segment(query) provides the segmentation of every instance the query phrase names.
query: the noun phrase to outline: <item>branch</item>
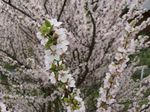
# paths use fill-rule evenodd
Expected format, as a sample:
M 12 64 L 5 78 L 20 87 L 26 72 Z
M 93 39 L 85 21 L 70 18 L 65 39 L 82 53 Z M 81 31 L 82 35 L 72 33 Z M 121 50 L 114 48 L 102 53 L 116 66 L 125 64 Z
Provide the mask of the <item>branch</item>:
M 49 0 L 45 0 L 44 3 L 44 7 L 46 11 L 46 15 L 48 12 L 46 5 L 48 1 Z
M 25 65 L 17 59 L 15 58 L 17 57 L 13 56 L 5 51 L 1 49 L 0 50 L 0 51 L 4 53 L 9 57 L 14 60 L 18 62 L 17 63 L 21 66 L 23 66 L 27 69 L 31 69 L 31 67 L 30 67 L 26 65 Z
M 93 25 L 93 32 L 91 33 L 93 33 L 92 37 L 92 41 L 90 46 L 89 47 L 89 51 L 87 59 L 84 61 L 88 63 L 85 65 L 85 71 L 81 77 L 79 76 L 77 80 L 77 85 L 76 83 L 77 87 L 81 85 L 85 80 L 88 73 L 89 73 L 88 62 L 89 61 L 94 49 L 95 43 L 96 32 L 96 28 L 95 21 L 91 12 L 89 10 L 88 13 L 91 19 L 91 21 Z
M 64 0 L 62 8 L 59 15 L 58 16 L 57 20 L 59 21 L 62 14 L 66 5 L 67 0 Z
M 8 2 L 4 0 L 2 0 L 2 1 L 12 7 L 20 12 L 28 17 L 34 21 L 36 21 L 36 19 L 35 19 L 29 15 L 29 14 L 22 10 L 18 8 L 14 5 L 12 4 L 10 0 Z

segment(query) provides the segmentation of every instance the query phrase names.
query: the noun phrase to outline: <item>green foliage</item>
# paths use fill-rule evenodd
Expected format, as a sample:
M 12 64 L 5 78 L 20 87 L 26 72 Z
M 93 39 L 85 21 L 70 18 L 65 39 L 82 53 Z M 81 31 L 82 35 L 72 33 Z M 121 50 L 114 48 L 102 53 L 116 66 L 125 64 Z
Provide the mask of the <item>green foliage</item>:
M 135 81 L 136 81 L 140 80 L 141 76 L 141 70 L 136 70 L 138 71 L 135 71 L 133 75 L 130 77 Z M 148 68 L 144 69 L 143 79 L 144 78 L 150 75 L 150 68 Z
M 53 45 L 54 40 L 50 37 L 49 37 L 48 41 L 45 45 L 45 48 L 48 49 Z
M 148 97 L 150 94 L 150 88 L 148 88 L 144 93 L 144 97 Z
M 144 78 L 150 75 L 150 49 L 148 48 L 144 49 L 143 49 L 139 52 L 133 55 L 132 55 L 129 57 L 132 62 L 135 57 L 139 60 L 139 62 L 137 66 L 141 66 L 146 65 L 149 67 L 145 69 L 144 70 L 143 78 Z M 139 70 L 135 71 L 135 72 L 132 76 L 131 78 L 135 81 L 140 80 L 141 76 L 141 70 Z
M 6 76 L 2 74 L 0 76 L 0 80 L 3 81 L 7 81 L 7 76 Z
M 94 85 L 89 87 L 85 87 L 85 89 L 81 92 L 86 94 L 83 95 L 87 98 L 86 99 L 85 101 L 88 109 L 87 112 L 92 112 L 96 111 L 97 107 L 96 108 L 97 99 L 99 96 L 99 91 L 100 83 Z
M 68 103 L 71 104 L 69 103 L 73 104 L 72 107 L 73 110 L 75 110 L 79 109 L 79 105 L 77 100 L 73 98 L 75 97 L 72 95 L 73 96 L 70 95 L 69 97 L 65 97 L 64 96 L 63 101 Z
M 12 71 L 17 67 L 8 63 L 7 62 L 4 66 L 4 68 L 10 71 Z
M 53 110 L 54 111 L 48 111 L 51 112 L 65 112 L 65 110 L 63 108 L 61 100 L 58 96 L 54 101 L 55 102 L 51 102 L 51 108 L 53 106 Z M 51 110 L 52 110 L 52 109 L 51 109 Z
M 147 105 L 149 102 L 150 101 L 146 98 L 144 98 L 140 100 L 138 104 L 141 106 L 143 105 Z
M 148 48 L 146 49 L 144 49 L 139 52 L 138 56 L 140 60 L 139 65 L 148 65 L 150 68 L 150 49 Z
M 55 73 L 57 73 L 59 71 L 64 69 L 63 65 L 61 64 L 62 65 L 57 65 L 53 63 L 52 64 L 52 65 L 50 69 L 52 71 Z
M 126 112 L 129 108 L 132 103 L 133 102 L 129 99 L 125 100 L 127 101 L 121 101 L 123 102 L 119 103 L 124 105 L 123 111 Z
M 40 32 L 41 32 L 43 36 L 46 36 L 49 32 L 50 34 L 51 29 L 52 31 L 52 26 L 50 22 L 47 20 L 45 20 L 44 24 L 42 24 L 40 28 Z
M 10 87 L 8 83 L 8 77 L 6 75 L 2 74 L 0 74 L 0 82 L 3 83 L 3 84 L 8 91 L 10 91 Z
M 148 48 L 140 50 L 140 52 L 134 54 L 129 56 L 130 60 L 131 61 L 132 61 L 136 58 L 140 60 L 139 61 L 138 66 L 147 65 L 150 67 L 150 48 Z
M 57 44 L 57 39 L 53 37 L 55 36 L 53 35 L 54 33 L 52 29 L 53 29 L 53 27 L 49 21 L 48 20 L 44 20 L 46 21 L 41 25 L 40 30 L 40 31 L 43 37 L 44 36 L 46 38 L 48 38 L 48 42 L 45 44 L 45 48 L 47 49 L 51 48 L 49 47 L 55 44 L 56 42 Z

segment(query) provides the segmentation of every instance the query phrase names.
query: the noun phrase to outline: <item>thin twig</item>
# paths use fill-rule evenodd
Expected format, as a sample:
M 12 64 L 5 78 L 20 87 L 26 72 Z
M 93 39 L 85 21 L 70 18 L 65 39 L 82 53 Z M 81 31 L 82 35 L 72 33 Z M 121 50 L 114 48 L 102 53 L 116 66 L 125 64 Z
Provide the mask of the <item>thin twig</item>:
M 34 21 L 36 21 L 36 19 L 35 19 L 29 15 L 29 14 L 22 10 L 18 8 L 14 5 L 12 4 L 10 0 L 8 2 L 4 0 L 2 0 L 2 1 L 12 7 L 20 12 L 28 17 Z
M 64 0 L 62 8 L 58 16 L 57 20 L 59 21 L 63 12 L 66 5 L 67 0 Z

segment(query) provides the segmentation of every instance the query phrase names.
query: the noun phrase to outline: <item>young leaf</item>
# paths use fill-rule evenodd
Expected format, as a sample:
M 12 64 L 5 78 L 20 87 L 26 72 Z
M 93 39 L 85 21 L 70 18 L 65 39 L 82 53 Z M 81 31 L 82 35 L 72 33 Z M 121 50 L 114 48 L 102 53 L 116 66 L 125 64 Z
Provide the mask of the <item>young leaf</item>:
M 52 26 L 51 23 L 47 20 L 45 20 L 45 21 L 40 28 L 40 31 L 44 37 L 46 35 L 52 30 Z
M 40 31 L 42 34 L 42 36 L 44 36 L 49 33 L 50 28 L 48 27 L 44 24 L 40 27 Z
M 46 26 L 51 28 L 52 27 L 51 23 L 47 20 L 45 20 L 45 24 Z
M 51 45 L 53 45 L 53 39 L 51 38 L 49 38 L 48 41 L 45 46 L 46 49 L 50 48 Z

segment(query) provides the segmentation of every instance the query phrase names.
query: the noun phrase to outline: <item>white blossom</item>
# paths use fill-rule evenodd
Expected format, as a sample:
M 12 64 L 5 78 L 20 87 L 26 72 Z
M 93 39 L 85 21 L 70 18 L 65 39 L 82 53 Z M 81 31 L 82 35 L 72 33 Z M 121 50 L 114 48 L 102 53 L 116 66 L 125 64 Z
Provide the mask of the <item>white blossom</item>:
M 43 46 L 48 42 L 48 38 L 44 38 L 40 32 L 36 32 L 38 33 L 36 34 L 38 39 L 40 40 L 41 45 L 43 45 Z
M 54 61 L 55 60 L 59 61 L 60 59 L 60 55 L 56 54 L 58 53 L 53 53 L 56 51 L 46 50 L 45 49 L 45 54 L 44 59 L 45 57 L 44 63 L 45 61 L 45 66 L 46 70 L 50 69 L 51 66 Z
M 126 25 L 125 30 L 130 33 L 131 32 L 133 32 L 135 30 L 127 21 Z
M 56 82 L 56 78 L 54 72 L 52 72 L 49 77 L 51 81 L 52 84 L 55 84 Z
M 68 82 L 69 87 L 75 87 L 75 80 L 72 78 L 70 78 Z
M 80 106 L 79 110 L 75 110 L 74 112 L 85 112 L 85 108 L 83 99 L 81 97 L 77 96 L 75 96 L 75 99 L 80 103 L 79 107 Z
M 110 73 L 114 74 L 112 73 L 115 73 L 117 70 L 117 65 L 113 62 L 108 66 Z
M 56 27 L 59 27 L 62 23 L 63 22 L 58 22 L 57 19 L 51 19 L 49 20 L 52 25 Z
M 63 70 L 59 71 L 59 73 L 58 80 L 64 83 L 66 83 L 67 82 L 70 77 L 71 79 L 71 74 L 69 74 L 69 71 L 64 71 Z
M 128 52 L 124 49 L 126 48 L 120 47 L 118 47 L 118 52 L 124 53 Z
M 106 76 L 104 82 L 104 88 L 109 88 L 111 84 L 110 85 L 109 79 L 111 78 L 111 74 L 110 73 L 106 73 Z
M 66 40 L 66 30 L 62 28 L 61 29 L 57 29 L 56 32 L 56 34 L 60 37 L 57 39 L 57 43 L 56 48 L 58 51 L 66 52 L 68 48 L 69 42 L 70 41 Z M 61 55 L 61 54 L 60 53 L 60 55 Z

